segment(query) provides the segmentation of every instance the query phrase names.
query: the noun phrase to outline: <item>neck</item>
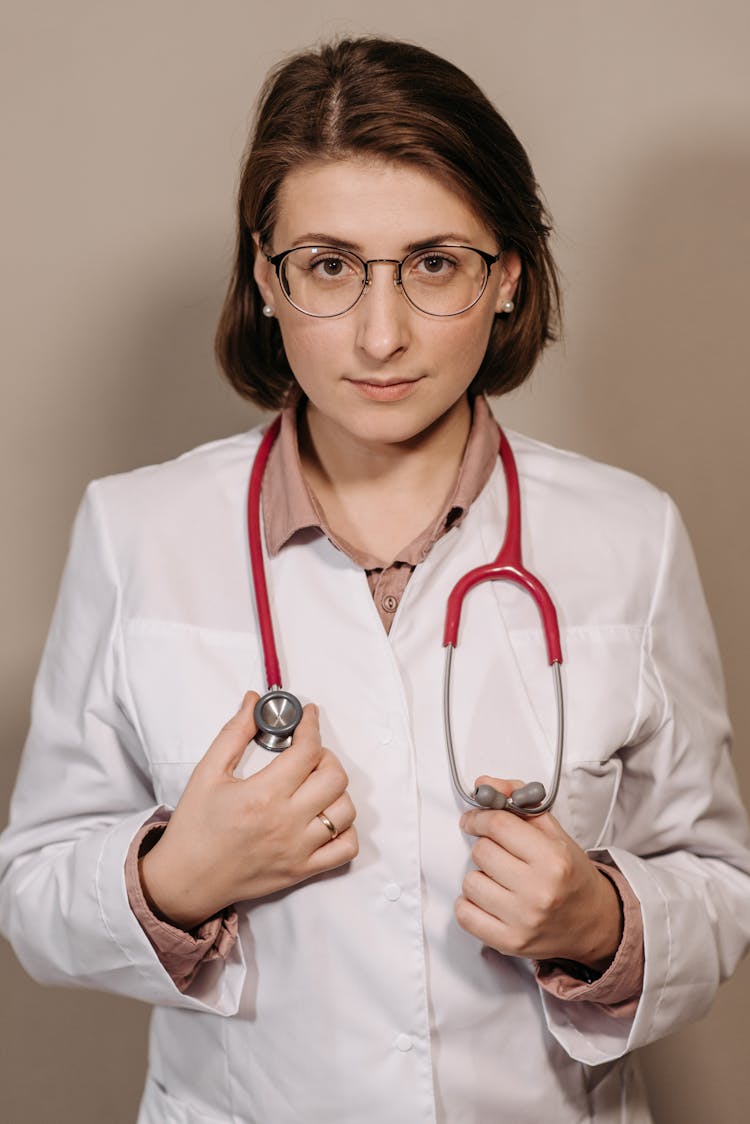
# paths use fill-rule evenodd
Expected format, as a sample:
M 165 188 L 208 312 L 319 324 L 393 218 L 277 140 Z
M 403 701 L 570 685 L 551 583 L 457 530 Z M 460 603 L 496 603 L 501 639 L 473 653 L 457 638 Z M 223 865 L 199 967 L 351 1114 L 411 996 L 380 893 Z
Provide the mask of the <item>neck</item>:
M 455 484 L 471 424 L 471 409 L 468 397 L 464 395 L 454 406 L 422 432 L 404 441 L 392 443 L 363 440 L 331 423 L 309 403 L 300 417 L 299 430 L 300 458 L 305 479 L 321 504 L 332 530 L 354 546 L 388 562 L 436 518 Z

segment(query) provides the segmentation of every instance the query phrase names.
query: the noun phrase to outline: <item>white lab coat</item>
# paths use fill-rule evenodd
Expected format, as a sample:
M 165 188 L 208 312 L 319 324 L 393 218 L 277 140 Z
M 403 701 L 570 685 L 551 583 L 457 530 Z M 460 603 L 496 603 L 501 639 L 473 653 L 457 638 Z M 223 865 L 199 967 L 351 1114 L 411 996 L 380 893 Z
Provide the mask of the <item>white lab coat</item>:
M 175 806 L 196 762 L 247 689 L 264 685 L 244 534 L 245 489 L 259 431 L 202 447 L 176 461 L 96 482 L 83 502 L 33 701 L 33 721 L 0 857 L 2 925 L 28 971 L 42 982 L 98 987 L 156 1004 L 140 1124 L 379 1124 L 527 1122 L 646 1122 L 650 1117 L 628 1052 L 701 1015 L 746 948 L 750 927 L 749 835 L 727 753 L 728 724 L 714 638 L 685 532 L 669 498 L 627 473 L 512 435 L 521 478 L 526 563 L 552 592 L 561 622 L 568 715 L 567 761 L 555 814 L 581 845 L 619 865 L 642 903 L 646 953 L 643 994 L 633 1019 L 615 1020 L 590 1003 L 564 1003 L 539 990 L 528 962 L 498 955 L 458 928 L 452 910 L 470 857 L 446 763 L 441 717 L 442 633 L 446 596 L 460 574 L 497 553 L 505 522 L 505 490 L 500 464 L 461 525 L 447 533 L 413 574 L 387 637 L 362 572 L 319 534 L 300 535 L 267 564 L 284 684 L 320 706 L 324 740 L 346 764 L 362 850 L 350 867 L 240 908 L 240 939 L 226 963 L 206 964 L 186 995 L 176 990 L 129 909 L 123 878 L 123 861 L 134 833 L 157 807 Z M 551 771 L 555 700 L 535 607 L 512 586 L 479 588 L 467 601 L 454 666 L 454 720 L 461 769 L 468 784 L 480 773 L 545 780 Z M 270 756 L 256 747 L 242 759 L 243 776 L 263 766 Z

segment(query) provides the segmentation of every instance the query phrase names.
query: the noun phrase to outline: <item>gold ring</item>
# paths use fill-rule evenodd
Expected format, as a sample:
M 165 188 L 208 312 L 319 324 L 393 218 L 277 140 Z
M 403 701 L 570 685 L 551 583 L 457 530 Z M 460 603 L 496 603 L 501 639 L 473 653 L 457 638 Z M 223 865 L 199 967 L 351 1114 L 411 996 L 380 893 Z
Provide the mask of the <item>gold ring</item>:
M 315 817 L 329 830 L 331 840 L 335 839 L 339 833 L 338 830 L 333 823 L 325 814 L 321 812 Z

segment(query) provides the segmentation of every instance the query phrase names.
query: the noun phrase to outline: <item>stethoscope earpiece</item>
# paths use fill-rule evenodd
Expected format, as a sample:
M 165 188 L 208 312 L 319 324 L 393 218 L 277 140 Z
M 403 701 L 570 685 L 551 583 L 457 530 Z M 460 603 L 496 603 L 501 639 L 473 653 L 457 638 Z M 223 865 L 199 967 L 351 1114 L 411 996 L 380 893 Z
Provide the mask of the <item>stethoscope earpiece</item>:
M 506 810 L 527 813 L 539 805 L 545 800 L 546 792 L 544 785 L 540 782 L 530 782 L 514 791 L 509 798 L 489 784 L 480 785 L 474 790 L 473 797 L 477 805 L 485 809 L 498 810 Z
M 545 786 L 539 781 L 528 783 L 513 792 L 511 797 L 511 801 L 516 807 L 526 809 L 533 809 L 539 805 L 545 800 L 546 794 Z
M 254 709 L 254 718 L 257 728 L 254 740 L 264 748 L 273 752 L 279 752 L 288 748 L 292 741 L 292 736 L 302 717 L 302 705 L 295 695 L 278 687 L 274 686 L 258 700 Z

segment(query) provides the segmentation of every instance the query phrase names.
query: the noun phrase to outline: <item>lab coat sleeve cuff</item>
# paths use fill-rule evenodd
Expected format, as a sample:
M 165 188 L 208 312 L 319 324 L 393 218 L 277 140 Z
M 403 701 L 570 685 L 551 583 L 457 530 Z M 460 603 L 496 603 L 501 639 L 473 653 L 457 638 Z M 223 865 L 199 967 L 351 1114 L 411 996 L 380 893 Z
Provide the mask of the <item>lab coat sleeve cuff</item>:
M 154 912 L 146 899 L 140 878 L 139 859 L 158 842 L 168 822 L 168 815 L 157 812 L 139 831 L 131 842 L 125 862 L 125 882 L 130 906 L 154 949 L 161 963 L 181 992 L 185 992 L 205 964 L 216 959 L 226 960 L 237 938 L 238 930 L 238 919 L 236 910 L 230 907 L 189 930 L 179 928 Z
M 237 1013 L 245 974 L 245 964 L 240 942 L 234 941 L 225 958 L 215 958 L 202 969 L 182 992 L 165 969 L 131 908 L 125 878 L 125 861 L 134 837 L 138 834 L 146 822 L 158 813 L 163 816 L 167 810 L 160 806 L 145 815 L 141 812 L 120 820 L 107 834 L 101 848 L 96 870 L 96 897 L 102 923 L 125 960 L 130 974 L 136 973 L 139 978 L 137 996 L 149 1003 L 187 1008 L 227 1016 Z M 133 989 L 124 987 L 123 991 L 133 994 Z
M 594 1003 L 571 1003 L 541 991 L 545 1019 L 549 1030 L 571 1058 L 590 1065 L 611 1061 L 672 1031 L 690 1018 L 700 1018 L 710 1007 L 719 981 L 711 957 L 705 954 L 713 942 L 710 913 L 706 912 L 705 921 L 698 920 L 689 876 L 693 871 L 681 869 L 686 864 L 697 861 L 694 856 L 668 856 L 646 860 L 620 848 L 613 847 L 596 853 L 597 860 L 613 863 L 623 874 L 639 901 L 643 920 L 644 974 L 641 993 L 635 1010 L 630 1018 L 614 1019 Z
M 636 1009 L 643 982 L 644 957 L 643 950 L 643 926 L 639 902 L 622 873 L 614 866 L 596 862 L 597 868 L 613 883 L 620 899 L 623 925 L 620 943 L 611 964 L 602 974 L 587 982 L 568 973 L 554 961 L 541 961 L 536 963 L 536 978 L 541 987 L 559 999 L 569 1002 L 594 1002 L 609 1015 L 616 1018 L 632 1017 Z
M 596 1065 L 616 1060 L 638 1044 L 635 1035 L 642 1008 L 649 1003 L 646 994 L 646 957 L 645 918 L 641 918 L 640 931 L 643 944 L 643 983 L 638 997 L 617 1012 L 609 1011 L 606 1003 L 598 1002 L 594 993 L 587 1001 L 586 995 L 576 996 L 577 1002 L 571 1002 L 569 997 L 563 998 L 540 986 L 540 993 L 547 1028 L 571 1058 L 588 1065 Z M 632 860 L 645 870 L 643 862 L 615 849 L 589 853 L 598 865 L 610 866 L 621 872 L 642 911 L 643 899 L 639 889 L 643 875 L 640 870 L 635 880 L 631 876 L 631 864 L 627 860 Z M 609 970 L 592 985 L 582 985 L 584 990 L 590 990 L 607 981 L 607 977 L 617 964 L 617 956 Z

